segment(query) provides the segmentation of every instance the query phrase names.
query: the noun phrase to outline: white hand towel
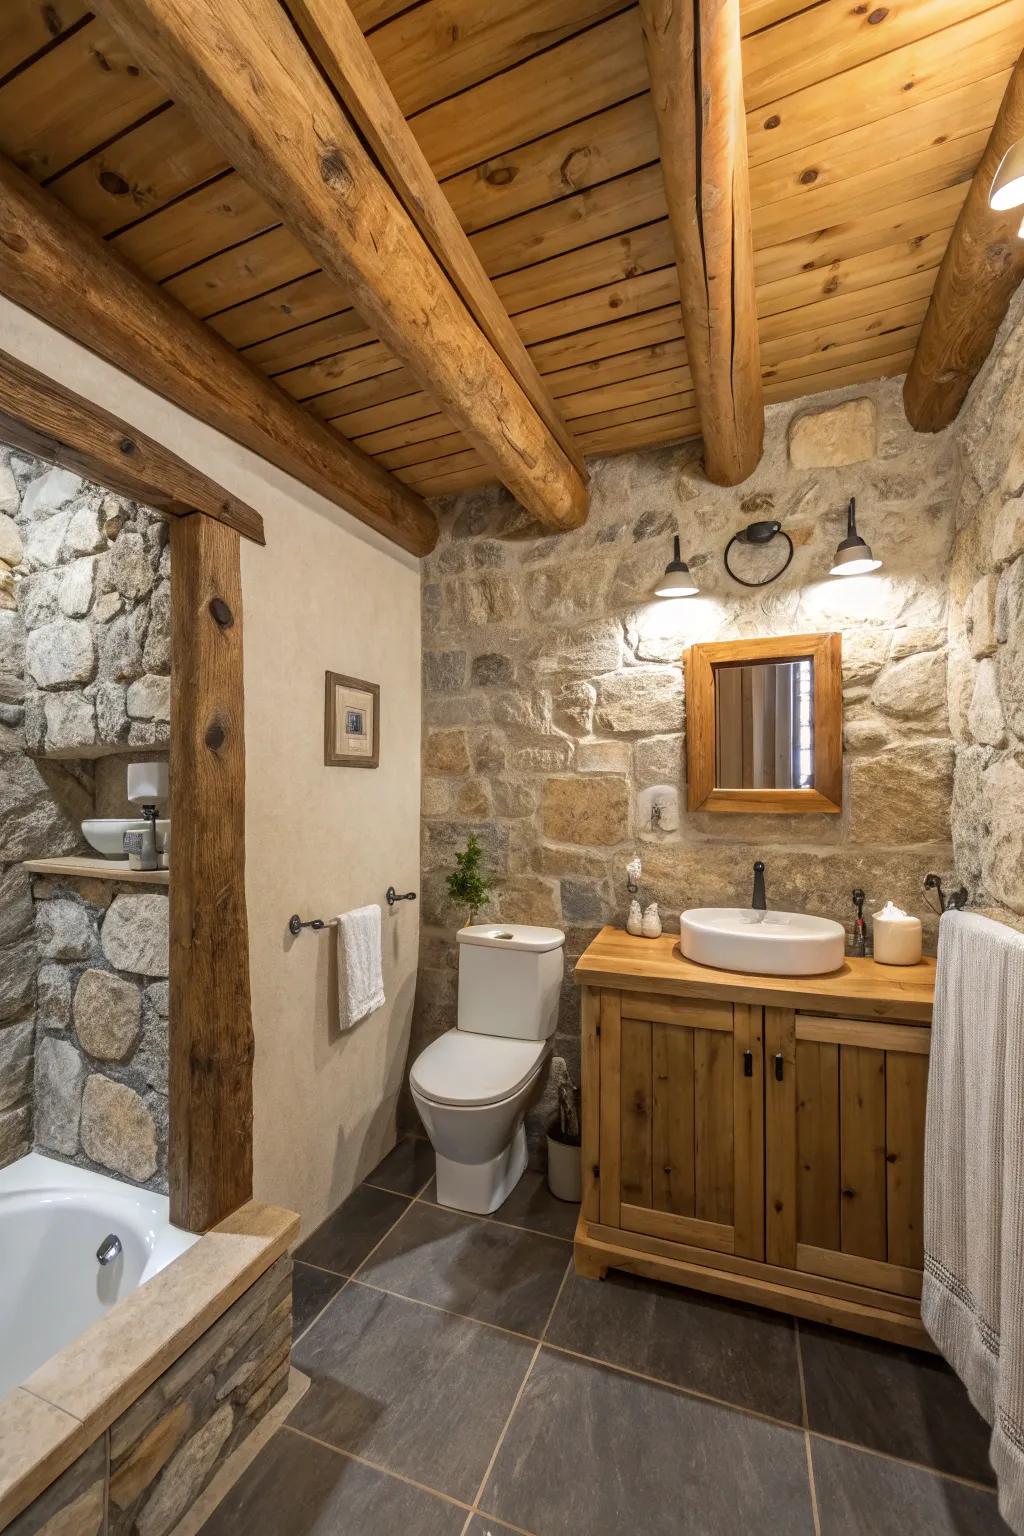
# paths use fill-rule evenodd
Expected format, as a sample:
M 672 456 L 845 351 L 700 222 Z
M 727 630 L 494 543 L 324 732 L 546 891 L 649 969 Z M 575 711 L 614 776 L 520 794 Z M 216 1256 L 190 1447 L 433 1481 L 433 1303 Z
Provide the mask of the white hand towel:
M 1000 1513 L 1012 1531 L 1024 1536 L 1024 1144 L 1024 935 L 978 914 L 949 912 L 941 920 L 926 1113 L 923 1320 L 938 1348 L 965 1384 L 973 1404 L 993 1428 L 989 1455 L 998 1480 Z
M 348 1029 L 385 1003 L 382 974 L 381 911 L 379 905 L 368 905 L 341 915 L 337 919 L 338 954 L 339 1020 L 341 1029 Z

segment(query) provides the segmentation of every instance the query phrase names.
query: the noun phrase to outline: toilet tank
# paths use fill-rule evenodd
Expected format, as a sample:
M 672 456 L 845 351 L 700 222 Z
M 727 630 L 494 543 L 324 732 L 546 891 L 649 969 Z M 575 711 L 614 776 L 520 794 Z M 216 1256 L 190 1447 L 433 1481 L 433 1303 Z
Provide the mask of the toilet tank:
M 519 1039 L 546 1039 L 555 1032 L 563 970 L 564 933 L 554 928 L 511 924 L 477 924 L 459 930 L 458 1030 Z

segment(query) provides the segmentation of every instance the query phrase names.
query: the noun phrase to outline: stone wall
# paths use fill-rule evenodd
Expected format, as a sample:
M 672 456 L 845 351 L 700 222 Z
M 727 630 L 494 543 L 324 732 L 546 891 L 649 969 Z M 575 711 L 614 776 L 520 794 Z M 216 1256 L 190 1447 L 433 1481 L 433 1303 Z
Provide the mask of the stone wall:
M 170 692 L 169 561 L 166 525 L 154 512 L 23 454 L 0 448 L 0 1166 L 32 1145 L 33 1065 L 37 972 L 69 964 L 68 984 L 88 962 L 105 968 L 99 936 L 99 919 L 114 895 L 110 888 L 87 895 L 68 888 L 33 915 L 32 891 L 22 861 L 88 851 L 79 824 L 92 814 L 124 814 L 112 792 L 103 754 L 167 748 Z M 70 1051 L 86 1064 L 94 1060 L 64 1023 L 63 1050 L 44 1045 L 45 1082 L 74 1080 Z M 111 1117 L 124 1121 L 128 1101 L 99 1085 L 89 1093 L 90 1106 L 106 1093 Z M 112 1082 L 129 1072 L 128 1058 L 98 1058 Z M 147 1178 L 160 1178 L 162 1105 L 152 1098 L 158 1146 L 156 1167 Z M 40 1043 L 53 1037 L 46 990 L 41 995 Z M 151 1062 L 144 1067 L 149 1093 L 159 1094 L 160 1074 Z M 44 952 L 54 944 L 76 951 L 66 957 Z M 51 926 L 57 911 L 67 913 L 67 923 Z
M 956 749 L 953 826 L 957 873 L 971 893 L 973 907 L 1024 930 L 1024 290 L 1013 304 L 991 355 L 970 396 L 958 429 L 962 473 L 951 574 L 949 712 Z
M 104 1434 L 6 1528 L 12 1536 L 167 1536 L 186 1514 L 225 1461 L 285 1393 L 288 1381 L 292 1322 L 291 1259 L 285 1255 L 254 1283 Z
M 905 421 L 898 382 L 890 381 L 769 410 L 763 463 L 742 488 L 720 489 L 706 482 L 691 446 L 599 460 L 592 465 L 590 518 L 577 532 L 544 536 L 500 488 L 462 495 L 442 503 L 440 545 L 423 564 L 424 681 L 423 930 L 412 1053 L 454 1023 L 457 977 L 453 932 L 465 915 L 448 906 L 443 883 L 457 849 L 476 831 L 497 884 L 487 916 L 561 926 L 567 933 L 566 974 L 556 1050 L 576 1063 L 579 1002 L 570 978 L 573 962 L 602 924 L 626 919 L 625 863 L 636 852 L 643 858 L 642 898 L 659 901 L 667 928 L 687 905 L 750 903 L 753 861 L 765 859 L 770 904 L 851 920 L 851 888 L 865 888 L 869 913 L 890 897 L 924 918 L 927 942 L 934 945 L 937 924 L 921 889 L 926 872 L 950 870 L 949 817 L 954 759 L 946 712 L 947 568 L 953 532 L 956 459 L 950 439 L 914 435 Z M 845 732 L 844 807 L 840 816 L 729 816 L 686 812 L 682 654 L 693 641 L 842 630 Z M 732 583 L 721 562 L 728 536 L 755 518 L 779 517 L 797 546 L 794 561 L 781 580 L 756 592 Z M 839 580 L 827 576 L 851 494 L 857 496 L 860 529 L 886 563 L 877 576 Z M 678 530 L 702 595 L 677 603 L 648 598 Z M 750 549 L 741 573 L 754 580 L 763 569 Z

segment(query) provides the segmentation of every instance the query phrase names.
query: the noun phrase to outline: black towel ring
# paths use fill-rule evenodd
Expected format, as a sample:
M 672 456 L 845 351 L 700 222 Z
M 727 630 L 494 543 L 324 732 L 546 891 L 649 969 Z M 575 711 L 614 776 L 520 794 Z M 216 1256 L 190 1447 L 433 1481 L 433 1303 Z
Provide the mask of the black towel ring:
M 794 543 L 778 521 L 760 521 L 752 523 L 732 536 L 728 542 L 724 551 L 723 562 L 727 572 L 733 580 L 747 588 L 759 588 L 773 583 L 787 570 L 794 557 Z M 749 581 L 736 574 L 729 563 L 729 553 L 735 543 L 739 542 L 757 545 L 766 545 L 777 536 L 782 536 L 788 547 L 787 557 L 781 567 L 771 575 L 758 581 Z

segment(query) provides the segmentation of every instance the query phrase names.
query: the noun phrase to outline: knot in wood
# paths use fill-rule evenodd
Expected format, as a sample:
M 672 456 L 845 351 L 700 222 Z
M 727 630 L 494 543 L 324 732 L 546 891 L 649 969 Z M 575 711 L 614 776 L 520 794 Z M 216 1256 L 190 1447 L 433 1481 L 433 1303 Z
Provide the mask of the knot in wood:
M 29 246 L 27 239 L 23 236 L 15 232 L 1 231 L 0 236 L 0 242 L 8 249 L 18 254 L 22 254 L 28 250 Z
M 135 453 L 136 449 L 136 444 L 132 439 L 125 437 L 119 442 L 119 449 L 122 454 L 129 456 Z
M 208 606 L 208 610 L 216 623 L 223 629 L 231 627 L 234 621 L 232 610 L 226 601 L 219 597 L 213 597 Z
M 781 117 L 777 114 L 773 114 L 765 120 L 763 127 L 767 130 L 771 130 L 777 128 L 781 122 Z
M 321 154 L 319 165 L 321 177 L 325 184 L 333 190 L 343 192 L 349 190 L 352 184 L 352 177 L 345 156 L 337 146 L 331 146 Z
M 112 170 L 106 169 L 100 173 L 98 178 L 101 188 L 110 195 L 119 196 L 127 195 L 130 190 L 129 182 L 118 173 Z
M 813 168 L 806 168 L 800 175 L 799 180 L 802 185 L 812 185 L 818 178 L 818 171 Z
M 224 725 L 220 720 L 215 720 L 207 727 L 204 737 L 205 744 L 211 750 L 215 752 L 219 751 L 225 742 L 227 733 Z
M 486 171 L 484 178 L 489 185 L 496 187 L 503 187 L 509 185 L 515 178 L 518 173 L 517 168 L 510 166 L 498 166 Z
M 878 25 L 885 19 L 888 14 L 888 9 L 879 7 L 872 11 L 868 17 L 868 25 Z

